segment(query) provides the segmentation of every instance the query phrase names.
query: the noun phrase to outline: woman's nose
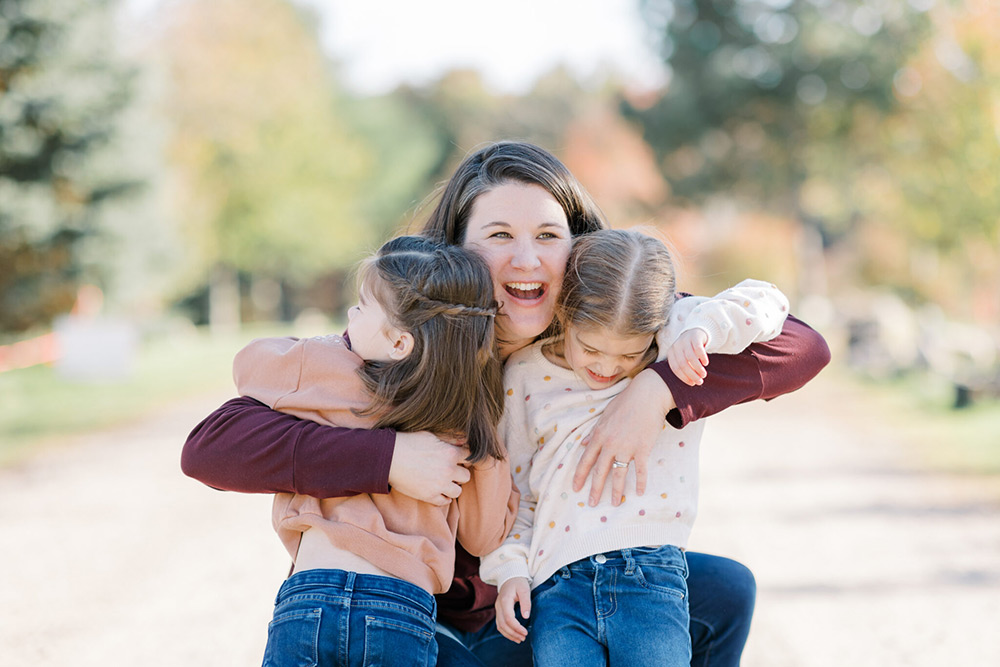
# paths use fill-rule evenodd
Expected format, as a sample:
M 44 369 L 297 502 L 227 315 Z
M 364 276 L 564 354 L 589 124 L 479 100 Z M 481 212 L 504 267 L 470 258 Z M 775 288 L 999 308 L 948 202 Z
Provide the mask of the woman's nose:
M 355 305 L 350 307 L 347 314 L 348 316 L 349 321 L 352 320 L 358 311 L 359 310 L 357 305 Z
M 529 241 L 525 241 L 518 244 L 511 261 L 511 265 L 516 268 L 523 270 L 531 270 L 540 266 L 540 262 L 537 251 L 533 244 Z

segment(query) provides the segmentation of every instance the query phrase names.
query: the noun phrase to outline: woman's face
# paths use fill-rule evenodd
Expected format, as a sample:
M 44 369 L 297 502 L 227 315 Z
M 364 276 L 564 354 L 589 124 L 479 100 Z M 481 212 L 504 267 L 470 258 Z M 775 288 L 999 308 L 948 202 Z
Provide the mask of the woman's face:
M 528 344 L 546 329 L 552 320 L 572 242 L 566 214 L 554 197 L 541 186 L 513 182 L 499 186 L 479 196 L 473 204 L 463 245 L 479 254 L 488 264 L 495 287 L 495 298 L 501 307 L 497 323 L 503 357 Z

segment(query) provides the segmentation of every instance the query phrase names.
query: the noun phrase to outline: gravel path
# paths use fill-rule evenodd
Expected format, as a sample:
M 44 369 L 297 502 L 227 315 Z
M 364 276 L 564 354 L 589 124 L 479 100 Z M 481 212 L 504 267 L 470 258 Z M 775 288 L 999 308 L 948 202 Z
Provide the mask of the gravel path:
M 905 444 L 897 441 L 841 388 L 821 377 L 804 390 L 771 403 L 739 406 L 711 420 L 703 444 L 702 508 L 691 547 L 736 558 L 752 568 L 758 579 L 758 603 L 744 667 L 1000 666 L 1000 479 L 957 477 L 917 469 L 907 461 Z M 179 403 L 158 415 L 108 432 L 71 439 L 20 466 L 0 471 L 0 663 L 19 667 L 137 665 L 148 667 L 259 665 L 272 598 L 288 567 L 287 558 L 269 528 L 269 498 L 216 492 L 180 474 L 178 452 L 190 427 L 228 396 L 214 395 Z

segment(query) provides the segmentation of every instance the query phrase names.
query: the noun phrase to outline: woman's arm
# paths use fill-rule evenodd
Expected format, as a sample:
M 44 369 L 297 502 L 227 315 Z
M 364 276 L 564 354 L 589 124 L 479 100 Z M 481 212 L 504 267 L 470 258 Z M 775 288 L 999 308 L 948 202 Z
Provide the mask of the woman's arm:
M 789 315 L 779 336 L 767 342 L 754 343 L 741 353 L 733 355 L 709 354 L 708 374 L 702 385 L 690 386 L 676 377 L 665 361 L 656 363 L 640 373 L 626 389 L 609 404 L 594 430 L 574 476 L 574 488 L 579 491 L 592 474 L 590 502 L 596 505 L 601 495 L 613 460 L 636 461 L 637 493 L 641 495 L 645 489 L 645 460 L 666 415 L 667 424 L 680 429 L 689 422 L 715 414 L 733 405 L 759 399 L 769 400 L 802 387 L 830 362 L 830 350 L 822 336 L 803 322 Z
M 460 484 L 468 480 L 469 472 L 459 464 L 468 452 L 439 440 L 430 433 L 395 433 L 390 429 L 368 430 L 330 427 L 275 411 L 249 397 L 239 397 L 226 402 L 195 427 L 189 435 L 182 450 L 181 466 L 184 473 L 214 488 L 251 493 L 298 493 L 321 498 L 347 496 L 365 493 L 386 493 L 391 486 L 400 492 L 426 502 L 445 504 L 460 493 Z
M 769 341 L 752 344 L 739 355 L 709 354 L 709 373 L 701 386 L 689 386 L 675 376 L 665 361 L 653 363 L 650 367 L 660 376 L 673 398 L 676 407 L 666 416 L 669 424 L 680 429 L 690 422 L 715 414 L 734 405 L 760 399 L 769 400 L 799 389 L 818 374 L 830 362 L 830 350 L 824 338 L 805 323 L 789 314 L 779 336 Z

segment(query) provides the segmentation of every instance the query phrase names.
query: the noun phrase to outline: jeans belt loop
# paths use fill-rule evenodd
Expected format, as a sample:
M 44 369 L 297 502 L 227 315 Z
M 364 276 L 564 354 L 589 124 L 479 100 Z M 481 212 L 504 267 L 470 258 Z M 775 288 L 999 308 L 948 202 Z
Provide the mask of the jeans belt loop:
M 344 586 L 345 592 L 350 596 L 353 592 L 355 583 L 356 573 L 352 571 L 348 571 Z
M 621 550 L 624 561 L 625 559 L 626 566 L 624 574 L 627 576 L 633 575 L 637 566 L 636 561 L 631 549 L 626 548 Z

